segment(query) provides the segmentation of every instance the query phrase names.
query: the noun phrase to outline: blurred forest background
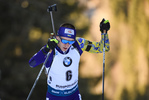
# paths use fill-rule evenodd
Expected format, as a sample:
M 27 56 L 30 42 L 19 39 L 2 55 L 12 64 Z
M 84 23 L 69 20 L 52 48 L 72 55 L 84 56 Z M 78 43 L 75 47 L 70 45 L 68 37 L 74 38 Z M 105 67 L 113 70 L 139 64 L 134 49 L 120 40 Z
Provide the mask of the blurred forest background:
M 149 100 L 149 64 L 148 66 L 149 58 L 149 0 L 0 0 L 0 54 L 0 100 L 24 100 L 26 99 L 35 80 L 39 72 L 42 65 L 38 66 L 35 68 L 30 68 L 28 62 L 32 55 L 36 53 L 47 41 L 52 30 L 51 22 L 50 18 L 50 14 L 46 11 L 48 6 L 53 4 L 57 4 L 58 11 L 53 13 L 56 31 L 61 23 L 67 22 L 71 23 L 75 25 L 77 30 L 77 36 L 80 36 L 92 41 L 100 41 L 101 35 L 100 36 L 99 25 L 100 21 L 104 18 L 110 20 L 111 26 L 109 33 L 110 45 L 110 51 L 106 53 L 105 85 L 105 100 Z M 81 58 L 80 67 L 79 88 L 82 95 L 83 100 L 101 100 L 102 86 L 102 54 L 92 54 L 85 52 L 84 53 Z M 46 77 L 43 72 L 31 96 L 30 100 L 45 100 L 47 86 L 46 83 Z

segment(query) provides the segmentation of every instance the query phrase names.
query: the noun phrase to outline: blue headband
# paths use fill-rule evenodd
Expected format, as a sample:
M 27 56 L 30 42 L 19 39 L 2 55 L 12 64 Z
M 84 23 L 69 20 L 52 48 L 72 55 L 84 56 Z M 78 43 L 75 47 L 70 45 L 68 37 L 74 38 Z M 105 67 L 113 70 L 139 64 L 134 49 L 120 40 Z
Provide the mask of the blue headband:
M 58 35 L 61 36 L 75 39 L 76 35 L 76 30 L 71 28 L 61 27 L 60 27 L 58 31 Z

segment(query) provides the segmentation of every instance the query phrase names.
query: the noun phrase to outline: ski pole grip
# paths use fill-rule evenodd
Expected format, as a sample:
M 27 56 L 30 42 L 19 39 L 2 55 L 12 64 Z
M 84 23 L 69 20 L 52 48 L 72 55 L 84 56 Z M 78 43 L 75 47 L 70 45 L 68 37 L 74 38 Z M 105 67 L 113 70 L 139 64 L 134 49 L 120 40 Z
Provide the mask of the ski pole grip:
M 56 4 L 52 4 L 54 5 L 48 6 L 47 12 L 53 11 L 57 11 L 57 7 Z
M 50 39 L 52 39 L 56 38 L 54 33 L 50 33 Z M 52 51 L 52 49 L 50 49 L 49 52 L 50 54 Z
M 50 33 L 50 38 L 52 39 L 56 38 L 55 33 Z

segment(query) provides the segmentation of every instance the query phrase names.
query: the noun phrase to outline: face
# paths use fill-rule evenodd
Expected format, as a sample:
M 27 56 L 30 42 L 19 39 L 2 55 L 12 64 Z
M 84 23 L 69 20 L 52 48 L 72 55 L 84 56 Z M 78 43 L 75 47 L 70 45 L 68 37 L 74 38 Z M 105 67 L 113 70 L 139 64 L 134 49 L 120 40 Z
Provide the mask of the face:
M 75 40 L 71 38 L 67 38 L 67 37 L 59 37 L 59 36 L 56 36 L 56 37 L 59 40 L 58 46 L 62 51 L 67 51 L 68 49 L 72 44 L 67 43 L 66 41 L 68 41 L 71 42 Z M 64 39 L 64 42 L 66 42 L 66 43 L 64 43 L 62 42 L 62 39 Z M 65 40 L 66 40 L 66 41 Z

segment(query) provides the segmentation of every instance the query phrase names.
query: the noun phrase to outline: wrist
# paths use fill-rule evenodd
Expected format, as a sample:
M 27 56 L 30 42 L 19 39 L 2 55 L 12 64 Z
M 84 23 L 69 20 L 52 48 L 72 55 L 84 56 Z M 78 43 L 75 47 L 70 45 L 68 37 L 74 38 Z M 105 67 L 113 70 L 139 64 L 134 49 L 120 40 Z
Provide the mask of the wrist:
M 48 44 L 44 46 L 44 50 L 46 54 L 47 53 L 50 51 L 49 45 L 48 47 Z
M 104 34 L 106 35 L 107 33 L 108 32 L 104 33 L 101 33 L 101 35 L 105 35 Z

